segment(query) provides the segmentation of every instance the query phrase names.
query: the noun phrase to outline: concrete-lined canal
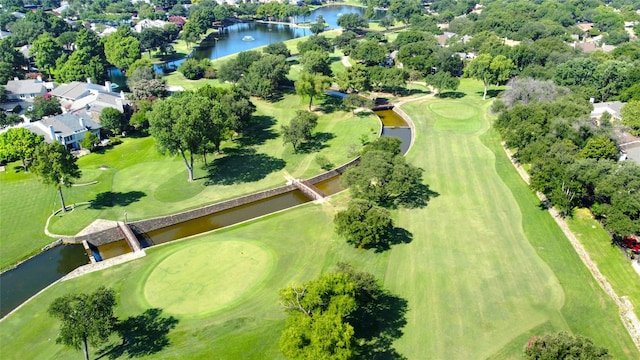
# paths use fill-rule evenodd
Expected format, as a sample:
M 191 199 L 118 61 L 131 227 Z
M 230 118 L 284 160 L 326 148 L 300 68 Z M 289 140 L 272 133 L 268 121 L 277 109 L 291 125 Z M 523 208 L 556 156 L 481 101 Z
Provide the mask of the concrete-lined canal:
M 29 298 L 75 269 L 90 262 L 82 245 L 64 245 L 42 252 L 0 275 L 0 317 L 3 317 Z M 312 201 L 298 190 L 290 192 L 229 209 L 200 218 L 138 235 L 138 239 L 143 247 L 160 244 L 235 224 Z M 195 57 L 227 56 L 235 52 L 247 50 L 274 42 L 281 41 L 305 35 L 308 30 L 280 25 L 254 24 L 237 24 L 226 29 L 228 35 L 224 43 L 219 39 L 214 46 L 218 46 L 217 53 L 215 49 L 207 56 L 205 52 L 206 46 L 197 51 Z M 391 110 L 376 111 L 383 124 L 382 135 L 398 137 L 402 140 L 402 153 L 406 152 L 411 144 L 411 130 L 403 119 Z M 335 27 L 339 15 L 347 13 L 364 13 L 364 8 L 345 6 L 324 7 L 311 13 L 311 20 L 321 14 L 331 27 Z M 124 241 L 118 241 L 97 247 L 94 252 L 101 259 L 111 258 L 131 251 Z M 315 183 L 316 187 L 326 195 L 332 195 L 342 190 L 338 176 Z M 250 46 L 246 49 L 238 44 L 232 44 L 248 34 L 255 37 L 256 41 L 247 42 Z M 264 42 L 265 30 L 269 38 Z

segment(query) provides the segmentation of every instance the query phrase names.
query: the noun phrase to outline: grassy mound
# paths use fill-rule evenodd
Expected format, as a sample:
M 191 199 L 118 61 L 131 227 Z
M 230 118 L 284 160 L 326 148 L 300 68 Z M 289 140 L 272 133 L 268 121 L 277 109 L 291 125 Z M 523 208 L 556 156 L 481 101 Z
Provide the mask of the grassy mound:
M 213 312 L 240 300 L 249 295 L 264 278 L 269 275 L 269 271 L 273 264 L 273 259 L 269 251 L 258 245 L 249 242 L 231 241 L 226 241 L 206 244 L 199 244 L 191 246 L 170 255 L 155 267 L 144 283 L 144 295 L 147 302 L 153 307 L 161 308 L 170 313 L 179 314 L 198 314 Z

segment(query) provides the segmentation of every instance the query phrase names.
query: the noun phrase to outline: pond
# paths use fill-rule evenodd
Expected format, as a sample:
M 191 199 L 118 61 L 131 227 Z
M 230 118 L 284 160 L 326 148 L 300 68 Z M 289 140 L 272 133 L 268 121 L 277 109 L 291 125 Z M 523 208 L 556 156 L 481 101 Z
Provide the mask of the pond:
M 273 43 L 311 35 L 310 29 L 280 24 L 268 24 L 253 22 L 247 23 L 237 23 L 224 28 L 223 32 L 210 34 L 190 55 L 197 59 L 208 58 L 213 60 L 240 52 L 250 50 Z M 340 15 L 353 13 L 363 15 L 366 8 L 344 5 L 330 5 L 312 11 L 310 16 L 306 19 L 299 18 L 298 21 L 315 21 L 317 16 L 322 15 L 330 29 L 337 28 L 337 20 Z M 153 68 L 159 73 L 175 71 L 185 59 L 181 59 L 156 65 Z M 109 76 L 112 82 L 126 88 L 126 77 L 116 67 L 109 70 Z M 385 11 L 376 11 L 377 17 L 384 17 Z

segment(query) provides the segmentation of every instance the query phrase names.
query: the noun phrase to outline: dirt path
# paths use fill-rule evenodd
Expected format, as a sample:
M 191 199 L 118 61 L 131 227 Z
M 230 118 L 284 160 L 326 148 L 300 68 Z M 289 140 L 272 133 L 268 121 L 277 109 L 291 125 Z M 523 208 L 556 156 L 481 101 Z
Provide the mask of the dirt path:
M 588 253 L 583 246 L 569 228 L 566 222 L 560 215 L 555 208 L 549 208 L 550 213 L 569 241 L 583 262 L 599 285 L 616 304 L 619 309 L 620 316 L 624 325 L 631 337 L 637 349 L 640 351 L 640 321 L 634 311 L 632 305 L 626 296 L 618 296 L 604 275 L 599 270 L 597 266 L 590 257 Z M 511 152 L 503 145 L 503 149 L 520 175 L 528 185 L 530 182 L 529 176 L 520 165 L 513 157 Z M 546 201 L 545 195 L 537 191 L 538 198 L 542 201 Z

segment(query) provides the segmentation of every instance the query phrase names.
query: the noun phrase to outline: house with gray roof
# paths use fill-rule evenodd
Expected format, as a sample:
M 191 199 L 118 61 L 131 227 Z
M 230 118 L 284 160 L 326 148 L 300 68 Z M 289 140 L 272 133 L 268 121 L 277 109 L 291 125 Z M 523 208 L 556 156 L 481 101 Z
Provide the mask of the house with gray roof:
M 57 141 L 64 145 L 71 150 L 76 150 L 81 148 L 80 142 L 84 139 L 86 133 L 91 132 L 100 138 L 100 131 L 101 127 L 97 122 L 92 119 L 91 115 L 86 112 L 75 112 L 49 117 L 29 124 L 25 127 L 35 134 L 44 136 L 45 142 L 50 143 Z
M 75 81 L 68 84 L 62 84 L 52 91 L 51 92 L 51 96 L 57 97 L 61 102 L 64 100 L 70 101 L 74 101 L 89 94 L 89 90 L 87 88 L 87 83 Z
M 129 109 L 130 101 L 126 99 L 123 92 L 117 93 L 111 90 L 112 84 L 108 81 L 103 85 L 75 81 L 68 84 L 64 84 L 53 90 L 51 94 L 59 99 L 64 112 L 74 112 L 80 110 L 88 111 L 94 119 L 98 119 L 103 109 L 109 107 L 114 108 L 123 113 Z
M 622 119 L 621 114 L 621 110 L 626 103 L 618 101 L 613 101 L 611 102 L 593 103 L 593 109 L 591 113 L 591 119 L 600 119 L 605 112 L 609 113 L 612 117 L 612 118 L 620 121 Z
M 48 92 L 44 82 L 40 79 L 32 79 L 20 80 L 14 77 L 14 80 L 9 80 L 6 85 L 4 85 L 6 92 L 7 99 L 10 101 L 33 100 L 37 96 L 42 96 Z

